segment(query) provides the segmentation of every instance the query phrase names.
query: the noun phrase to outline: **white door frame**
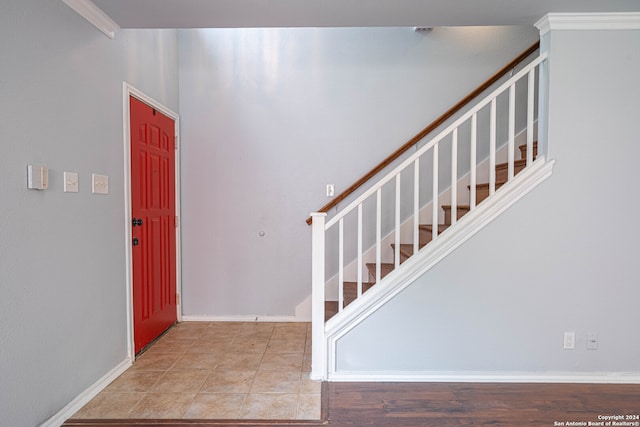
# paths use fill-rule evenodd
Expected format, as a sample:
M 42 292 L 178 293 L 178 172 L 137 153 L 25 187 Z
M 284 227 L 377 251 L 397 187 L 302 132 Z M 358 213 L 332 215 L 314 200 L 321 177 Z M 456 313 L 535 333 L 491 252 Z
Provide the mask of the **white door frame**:
M 175 146 L 180 148 L 179 139 L 179 115 L 167 107 L 126 82 L 123 82 L 123 121 L 124 169 L 125 249 L 125 254 L 127 321 L 128 354 L 131 361 L 135 360 L 133 297 L 133 283 L 131 213 L 131 152 L 130 129 L 130 107 L 129 100 L 132 96 L 147 104 L 174 120 L 175 124 Z M 175 209 L 177 218 L 176 237 L 176 292 L 177 320 L 182 321 L 181 298 L 181 230 L 180 223 L 181 219 L 180 204 L 180 150 L 176 148 L 175 159 Z

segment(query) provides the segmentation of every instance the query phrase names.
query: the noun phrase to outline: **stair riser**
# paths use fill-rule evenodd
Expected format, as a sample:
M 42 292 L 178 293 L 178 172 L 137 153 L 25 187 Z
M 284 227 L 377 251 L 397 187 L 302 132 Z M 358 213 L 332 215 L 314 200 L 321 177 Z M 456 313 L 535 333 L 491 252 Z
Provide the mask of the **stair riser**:
M 508 166 L 504 165 L 506 166 L 500 167 L 496 166 L 496 182 L 506 182 L 508 179 Z M 526 165 L 524 164 L 519 164 L 517 161 L 514 165 L 514 175 L 518 174 L 520 171 L 524 169 Z
M 451 224 L 451 217 L 452 219 L 451 210 L 448 208 L 444 208 L 444 218 L 445 224 Z M 469 211 L 465 209 L 457 209 L 457 219 L 459 219 L 463 216 Z
M 486 184 L 482 186 L 476 188 L 476 204 L 480 203 L 488 197 L 489 197 L 489 188 Z M 505 183 L 497 183 L 495 189 L 497 190 Z
M 522 159 L 526 159 L 527 150 L 527 146 L 525 145 L 524 145 L 519 146 L 519 147 Z M 533 148 L 533 158 L 535 159 L 537 157 L 538 151 L 537 143 L 534 143 Z

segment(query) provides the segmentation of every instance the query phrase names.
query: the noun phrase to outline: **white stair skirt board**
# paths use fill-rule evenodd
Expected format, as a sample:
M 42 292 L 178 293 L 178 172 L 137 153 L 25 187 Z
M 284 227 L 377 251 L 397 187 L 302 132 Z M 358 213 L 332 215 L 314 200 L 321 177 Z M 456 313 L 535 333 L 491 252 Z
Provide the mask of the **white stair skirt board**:
M 92 385 L 80 394 L 51 418 L 44 422 L 40 427 L 58 427 L 75 414 L 79 410 L 90 401 L 130 367 L 132 366 L 132 360 L 127 358 L 119 364 Z
M 640 372 L 512 372 L 505 371 L 501 372 L 340 372 L 330 374 L 329 381 L 336 382 L 457 382 L 480 383 L 591 383 L 614 384 L 640 384 Z
M 340 313 L 327 321 L 325 327 L 325 335 L 329 365 L 328 370 L 329 377 L 336 373 L 335 358 L 337 340 L 363 321 L 463 243 L 488 224 L 552 174 L 554 161 L 548 161 L 540 155 L 531 165 L 523 170 L 486 201 L 482 203 L 459 220 L 454 227 L 449 228 L 441 238 L 430 243 L 426 250 L 421 251 L 404 262 L 402 267 L 391 272 L 378 284 L 344 308 Z

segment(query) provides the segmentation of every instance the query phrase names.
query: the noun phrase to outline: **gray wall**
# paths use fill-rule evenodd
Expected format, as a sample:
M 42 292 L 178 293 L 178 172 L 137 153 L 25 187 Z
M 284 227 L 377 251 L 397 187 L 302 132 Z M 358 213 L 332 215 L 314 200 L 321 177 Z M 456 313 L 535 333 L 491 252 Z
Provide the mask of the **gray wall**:
M 326 204 L 325 185 L 334 183 L 338 194 L 537 39 L 539 33 L 532 27 L 506 27 L 498 28 L 439 28 L 429 33 L 414 32 L 409 28 L 338 29 L 253 29 L 183 30 L 179 31 L 180 108 L 182 121 L 183 281 L 183 314 L 207 316 L 242 315 L 293 315 L 295 306 L 310 294 L 310 229 L 304 221 L 310 212 Z
M 640 152 L 636 120 L 640 117 L 638 76 L 640 72 L 640 31 L 552 31 L 543 42 L 551 45 L 548 142 L 551 156 L 557 163 L 549 179 L 338 342 L 338 371 L 457 372 L 562 372 L 587 373 L 596 371 L 640 373 L 640 311 L 636 308 L 640 297 L 637 242 L 640 238 L 637 164 Z M 576 331 L 576 350 L 563 350 L 563 331 Z M 587 332 L 599 333 L 599 350 L 586 350 Z
M 48 419 L 127 357 L 125 270 L 124 160 L 123 153 L 122 84 L 125 80 L 176 111 L 178 107 L 177 74 L 177 47 L 175 31 L 119 31 L 115 40 L 110 40 L 60 1 L 2 0 L 0 7 L 0 295 L 0 426 L 34 426 Z M 26 169 L 28 163 L 41 163 L 49 168 L 50 189 L 44 191 L 27 190 Z M 107 174 L 110 179 L 110 195 L 101 196 L 91 194 L 90 173 Z M 62 171 L 78 172 L 80 176 L 79 193 L 63 193 Z

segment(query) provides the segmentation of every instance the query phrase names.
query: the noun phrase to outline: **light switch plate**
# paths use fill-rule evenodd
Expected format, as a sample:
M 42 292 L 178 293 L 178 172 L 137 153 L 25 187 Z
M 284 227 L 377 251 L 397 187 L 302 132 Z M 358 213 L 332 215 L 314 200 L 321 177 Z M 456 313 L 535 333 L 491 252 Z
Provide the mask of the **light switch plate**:
M 28 176 L 28 182 L 27 184 L 29 189 L 44 190 L 48 188 L 48 170 L 45 166 L 39 165 L 33 165 L 29 164 L 27 168 Z
M 102 194 L 104 195 L 109 194 L 109 177 L 105 175 L 92 174 L 92 192 L 95 194 Z
M 63 172 L 64 188 L 64 192 L 71 192 L 78 193 L 79 189 L 78 173 L 72 172 Z

